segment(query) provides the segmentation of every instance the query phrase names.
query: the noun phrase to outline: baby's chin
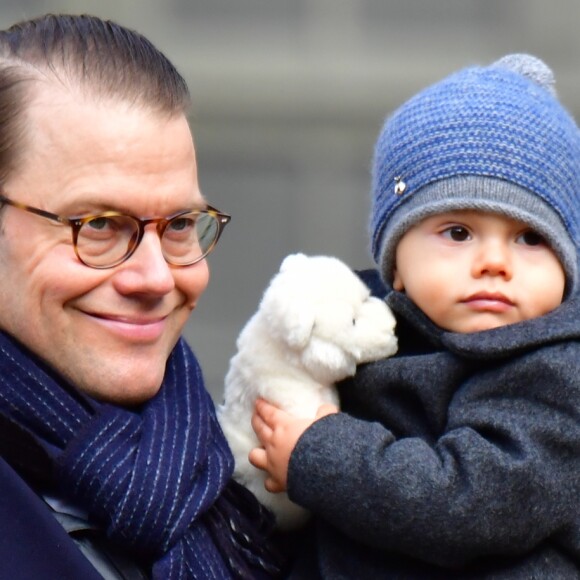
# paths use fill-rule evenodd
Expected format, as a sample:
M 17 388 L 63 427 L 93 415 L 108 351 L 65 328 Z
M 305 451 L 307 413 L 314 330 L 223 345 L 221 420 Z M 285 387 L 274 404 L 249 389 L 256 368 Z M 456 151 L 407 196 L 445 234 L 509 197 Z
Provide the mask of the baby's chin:
M 482 316 L 482 317 L 474 320 L 458 321 L 454 321 L 446 325 L 441 325 L 442 328 L 450 332 L 461 333 L 467 334 L 491 330 L 519 322 L 520 320 L 499 319 L 495 317 Z

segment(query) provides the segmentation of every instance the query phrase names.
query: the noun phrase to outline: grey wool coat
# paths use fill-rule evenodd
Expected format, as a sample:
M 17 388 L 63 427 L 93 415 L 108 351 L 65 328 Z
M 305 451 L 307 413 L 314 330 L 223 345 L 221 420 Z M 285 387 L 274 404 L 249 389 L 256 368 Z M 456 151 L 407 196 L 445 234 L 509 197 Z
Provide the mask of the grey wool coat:
M 323 418 L 304 432 L 290 458 L 288 491 L 291 499 L 313 511 L 310 534 L 291 578 L 301 579 L 454 578 L 471 579 L 580 579 L 580 300 L 568 299 L 558 309 L 540 318 L 478 333 L 464 334 L 446 332 L 433 325 L 404 295 L 392 291 L 386 299 L 398 318 L 399 352 L 395 357 L 360 367 L 355 378 L 340 385 L 343 412 Z

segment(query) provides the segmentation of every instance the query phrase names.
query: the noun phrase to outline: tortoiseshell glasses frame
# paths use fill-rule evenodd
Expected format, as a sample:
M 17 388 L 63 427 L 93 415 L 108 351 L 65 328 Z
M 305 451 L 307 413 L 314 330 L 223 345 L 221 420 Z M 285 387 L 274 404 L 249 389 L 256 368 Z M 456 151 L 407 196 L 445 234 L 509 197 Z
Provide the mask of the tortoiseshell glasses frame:
M 71 228 L 74 251 L 80 262 L 89 267 L 99 269 L 112 268 L 127 260 L 135 252 L 143 238 L 146 226 L 155 223 L 165 261 L 174 266 L 186 267 L 202 260 L 214 249 L 225 227 L 232 217 L 209 205 L 203 210 L 185 210 L 165 218 L 140 218 L 114 211 L 106 211 L 98 214 L 72 217 L 62 216 L 12 200 L 0 193 L 0 206 L 5 204 L 67 226 Z

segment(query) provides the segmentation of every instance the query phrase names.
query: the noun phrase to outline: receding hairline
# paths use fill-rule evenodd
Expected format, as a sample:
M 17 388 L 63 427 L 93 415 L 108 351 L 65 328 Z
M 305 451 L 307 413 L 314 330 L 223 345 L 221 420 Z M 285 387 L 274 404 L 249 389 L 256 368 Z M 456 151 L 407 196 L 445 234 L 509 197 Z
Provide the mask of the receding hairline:
M 115 105 L 125 105 L 129 109 L 134 108 L 169 118 L 183 115 L 187 118 L 190 112 L 190 102 L 186 101 L 179 105 L 174 103 L 169 104 L 163 101 L 157 101 L 149 99 L 138 91 L 132 92 L 112 91 L 97 82 L 90 79 L 80 79 L 62 70 L 40 67 L 25 62 L 19 63 L 22 101 L 22 112 L 26 118 L 26 109 L 43 100 L 46 95 L 62 95 L 64 104 L 69 98 L 73 101 L 105 106 L 110 104 Z
M 0 69 L 10 68 L 19 69 L 23 78 L 34 79 L 51 78 L 65 86 L 76 87 L 85 90 L 92 95 L 138 103 L 167 112 L 189 112 L 190 96 L 187 84 L 172 62 L 143 35 L 114 22 L 87 15 L 47 15 L 42 17 L 17 24 L 4 31 L 0 31 Z
M 25 146 L 28 135 L 27 110 L 44 88 L 58 87 L 77 98 L 91 100 L 96 103 L 118 103 L 170 117 L 183 115 L 187 120 L 191 111 L 190 95 L 186 82 L 169 59 L 141 34 L 113 22 L 86 15 L 49 15 L 25 21 L 0 32 L 0 184 L 4 182 L 26 153 Z

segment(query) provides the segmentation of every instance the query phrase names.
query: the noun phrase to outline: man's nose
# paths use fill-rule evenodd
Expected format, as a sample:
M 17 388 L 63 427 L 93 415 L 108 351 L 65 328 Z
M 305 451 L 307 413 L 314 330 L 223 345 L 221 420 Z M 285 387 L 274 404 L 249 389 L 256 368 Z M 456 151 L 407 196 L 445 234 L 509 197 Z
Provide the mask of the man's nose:
M 176 287 L 172 269 L 163 256 L 161 241 L 154 225 L 150 224 L 146 228 L 140 244 L 130 258 L 121 264 L 119 270 L 122 275 L 116 277 L 119 291 L 123 293 L 137 293 L 161 296 L 168 293 Z

